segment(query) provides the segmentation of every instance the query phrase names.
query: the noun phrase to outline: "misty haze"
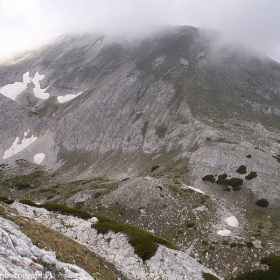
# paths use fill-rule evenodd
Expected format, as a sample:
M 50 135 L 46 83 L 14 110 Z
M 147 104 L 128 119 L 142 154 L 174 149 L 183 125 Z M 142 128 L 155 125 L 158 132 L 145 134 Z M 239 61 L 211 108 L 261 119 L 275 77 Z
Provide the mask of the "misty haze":
M 195 280 L 280 280 L 280 184 L 280 75 L 279 4 L 274 1 L 195 1 L 61 0 L 55 1 L 37 0 L 0 0 L 1 21 L 0 28 L 1 45 L 0 50 L 0 230 L 0 279 L 113 279 L 154 280 L 158 279 Z

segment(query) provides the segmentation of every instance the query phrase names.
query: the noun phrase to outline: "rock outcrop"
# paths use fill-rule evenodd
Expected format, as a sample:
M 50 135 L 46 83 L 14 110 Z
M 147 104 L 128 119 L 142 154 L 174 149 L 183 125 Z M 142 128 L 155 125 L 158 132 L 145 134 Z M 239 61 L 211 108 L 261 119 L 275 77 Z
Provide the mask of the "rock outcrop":
M 133 247 L 129 244 L 127 236 L 121 233 L 117 233 L 110 232 L 106 234 L 98 234 L 96 230 L 90 226 L 96 222 L 96 217 L 86 221 L 77 217 L 67 216 L 50 212 L 42 208 L 37 208 L 15 202 L 10 206 L 18 210 L 19 214 L 25 217 L 48 226 L 81 243 L 111 262 L 130 279 L 141 280 L 172 279 L 181 280 L 204 280 L 202 273 L 208 273 L 214 275 L 214 273 L 200 264 L 185 253 L 175 250 L 170 249 L 164 246 L 160 245 L 156 253 L 151 259 L 144 262 L 134 253 Z
M 30 239 L 22 233 L 19 226 L 10 221 L 0 217 L 0 277 L 6 279 L 54 279 L 56 277 L 63 277 L 63 279 L 92 280 L 95 280 L 87 272 L 75 265 L 64 263 L 57 260 L 54 252 L 43 250 L 33 245 Z M 43 267 L 47 264 L 53 267 L 53 272 Z

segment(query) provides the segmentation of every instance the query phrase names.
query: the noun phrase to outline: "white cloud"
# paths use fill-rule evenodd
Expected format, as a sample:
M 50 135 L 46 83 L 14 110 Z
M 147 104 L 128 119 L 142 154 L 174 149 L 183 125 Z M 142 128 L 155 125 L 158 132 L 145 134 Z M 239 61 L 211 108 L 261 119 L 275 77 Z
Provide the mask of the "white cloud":
M 73 32 L 102 31 L 127 35 L 136 37 L 154 31 L 158 26 L 167 25 L 189 25 L 213 28 L 219 30 L 228 36 L 253 46 L 280 61 L 280 18 L 278 14 L 280 7 L 280 2 L 273 0 L 226 0 L 127 0 L 0 0 L 0 38 L 1 42 L 0 51 L 0 58 L 12 53 L 32 48 L 45 43 L 59 34 L 67 32 Z

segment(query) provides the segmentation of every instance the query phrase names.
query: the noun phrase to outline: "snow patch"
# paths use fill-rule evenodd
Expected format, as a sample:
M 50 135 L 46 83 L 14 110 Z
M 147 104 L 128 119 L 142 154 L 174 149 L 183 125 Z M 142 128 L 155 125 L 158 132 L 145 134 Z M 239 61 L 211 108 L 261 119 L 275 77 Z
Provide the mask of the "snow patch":
M 34 161 L 37 165 L 38 164 L 42 163 L 45 157 L 45 154 L 43 153 L 39 153 L 35 155 L 34 157 Z
M 197 188 L 191 187 L 193 186 L 187 186 L 185 185 L 180 188 L 180 189 L 184 190 L 189 189 L 191 189 L 199 193 L 204 194 L 206 193 Z
M 32 135 L 30 138 L 26 138 L 28 133 L 28 131 L 24 133 L 24 136 L 20 144 L 19 141 L 19 136 L 18 138 L 17 136 L 12 145 L 9 149 L 5 151 L 4 155 L 2 158 L 2 159 L 6 159 L 22 151 L 34 142 L 37 138 L 37 137 Z
M 223 236 L 227 236 L 231 235 L 231 231 L 226 229 L 222 230 L 219 230 L 217 233 L 218 235 Z
M 98 222 L 98 218 L 94 217 L 92 217 L 89 221 L 92 223 L 97 223 Z
M 58 96 L 57 99 L 59 102 L 60 103 L 65 103 L 75 98 L 84 92 L 81 92 L 77 94 L 68 94 L 64 96 Z
M 45 92 L 45 89 L 41 89 L 39 81 L 42 81 L 40 80 L 44 79 L 44 75 L 40 75 L 37 71 L 33 79 L 32 80 L 32 81 L 35 86 L 35 89 L 34 87 L 33 91 L 35 95 L 35 97 L 42 99 L 48 99 L 50 95 L 50 94 Z
M 227 218 L 225 219 L 227 220 L 225 220 L 228 225 L 232 227 L 238 227 L 238 221 L 236 217 L 235 216 L 231 216 Z
M 12 84 L 9 84 L 0 88 L 0 93 L 5 96 L 15 101 L 16 97 L 27 88 L 27 85 L 32 82 L 36 86 L 33 90 L 35 96 L 41 99 L 45 99 L 49 98 L 49 94 L 44 91 L 46 90 L 42 89 L 41 89 L 39 81 L 43 79 L 45 75 L 40 75 L 37 71 L 34 78 L 30 78 L 29 73 L 29 71 L 23 74 L 23 82 L 16 82 Z
M 180 65 L 184 66 L 188 66 L 189 65 L 189 61 L 183 58 L 181 58 L 179 62 Z
M 196 58 L 199 58 L 204 56 L 206 54 L 204 52 L 200 52 Z
M 31 80 L 29 77 L 29 72 L 25 72 L 27 73 L 23 74 L 23 82 L 16 82 L 12 84 L 9 84 L 0 88 L 0 93 L 5 96 L 15 101 L 16 97 L 23 91 L 27 88 L 27 84 L 31 82 Z

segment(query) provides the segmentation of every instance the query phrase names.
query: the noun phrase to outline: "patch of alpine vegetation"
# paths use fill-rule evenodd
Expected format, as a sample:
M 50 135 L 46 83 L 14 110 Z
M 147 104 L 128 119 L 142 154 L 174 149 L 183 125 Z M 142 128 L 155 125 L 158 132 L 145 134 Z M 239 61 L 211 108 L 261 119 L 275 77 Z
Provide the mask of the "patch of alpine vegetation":
M 167 241 L 152 234 L 133 226 L 122 223 L 100 216 L 96 216 L 99 221 L 91 226 L 96 229 L 98 233 L 107 234 L 110 230 L 116 233 L 120 232 L 128 236 L 130 243 L 134 249 L 135 254 L 136 254 L 144 261 L 150 259 L 156 252 L 158 248 L 158 243 L 172 249 L 179 249 Z
M 1 191 L 2 192 L 13 189 L 14 190 L 22 190 L 31 189 L 29 190 L 35 189 L 43 184 L 45 184 L 49 182 L 51 177 L 51 174 L 42 170 L 36 170 L 28 174 L 25 174 L 13 176 L 2 176 L 4 177 L 1 183 L 2 186 Z M 24 163 L 22 164 L 19 160 L 17 164 L 18 165 L 20 169 Z
M 39 208 L 16 202 L 10 206 L 16 209 L 22 217 L 28 218 L 33 223 L 38 222 L 50 227 L 83 244 L 89 249 L 94 251 L 106 258 L 106 260 L 115 264 L 117 268 L 125 274 L 128 279 L 141 279 L 145 280 L 156 279 L 173 279 L 171 278 L 194 280 L 192 279 L 203 280 L 202 273 L 216 274 L 212 271 L 204 267 L 185 253 L 180 251 L 171 249 L 159 243 L 156 253 L 149 259 L 144 262 L 135 252 L 129 241 L 130 236 L 125 235 L 121 232 L 115 233 L 110 229 L 106 234 L 99 233 L 92 225 L 98 223 L 98 218 L 105 223 L 108 222 L 108 218 L 100 217 L 93 217 L 87 220 L 76 217 L 62 215 L 56 212 L 50 212 L 43 208 Z M 133 234 L 136 238 L 144 233 L 133 229 L 127 229 L 127 227 L 116 222 L 112 221 L 117 228 L 121 227 L 124 231 L 129 230 L 128 235 Z M 161 239 L 150 237 L 148 238 L 157 242 L 162 243 Z
M 251 180 L 257 177 L 257 172 L 252 171 L 246 176 L 244 177 L 248 180 Z
M 255 204 L 261 207 L 265 208 L 269 206 L 269 202 L 265 199 L 262 199 L 258 200 Z
M 29 200 L 20 200 L 20 203 L 39 208 L 43 208 L 49 211 L 55 212 L 64 215 L 69 215 L 87 220 L 95 216 L 99 221 L 91 226 L 96 229 L 98 233 L 107 234 L 110 230 L 116 233 L 120 232 L 128 236 L 130 243 L 134 249 L 135 254 L 136 254 L 144 261 L 150 259 L 156 252 L 158 248 L 158 243 L 172 249 L 179 249 L 167 241 L 163 239 L 145 231 L 133 226 L 118 222 L 108 218 L 97 215 L 92 215 L 85 211 L 72 208 L 59 204 L 53 204 L 49 203 L 45 204 L 37 204 Z
M 215 181 L 215 176 L 213 175 L 206 175 L 201 179 L 204 181 L 208 181 L 212 183 L 216 182 Z
M 85 220 L 91 218 L 92 216 L 92 215 L 85 211 L 72 208 L 68 207 L 64 205 L 58 204 L 49 203 L 41 204 L 37 204 L 29 200 L 20 200 L 19 202 L 27 205 L 39 208 L 43 208 L 49 211 L 51 211 L 59 213 L 65 215 L 69 215 L 80 218 Z
M 15 201 L 10 199 L 9 199 L 6 197 L 1 196 L 0 199 L 0 201 L 5 203 L 6 204 L 11 204 Z
M 203 273 L 202 275 L 204 280 L 218 280 L 220 279 L 215 276 L 209 273 Z
M 248 171 L 246 171 L 246 166 L 245 165 L 241 165 L 236 171 L 237 173 L 244 174 Z
M 252 271 L 245 272 L 238 275 L 235 279 L 236 280 L 279 280 L 280 278 L 280 256 L 274 255 L 270 255 L 270 256 L 262 258 L 260 262 L 263 266 L 263 268 L 267 267 L 268 265 L 268 269 L 264 270 L 260 269 Z
M 213 175 L 207 175 L 202 178 L 203 181 L 208 181 L 212 183 L 216 183 L 216 184 L 224 186 L 224 190 L 226 191 L 230 191 L 230 189 L 226 187 L 229 186 L 231 186 L 234 191 L 237 191 L 241 189 L 241 185 L 243 184 L 243 180 L 241 178 L 237 178 L 233 177 L 229 179 L 227 179 L 228 175 L 227 174 L 223 174 L 218 176 L 217 180 L 215 180 L 215 176 Z M 241 167 L 242 172 L 244 171 L 243 167 L 242 169 Z M 246 167 L 245 168 L 246 170 Z
M 272 157 L 275 158 L 280 164 L 280 155 L 277 155 L 275 156 Z
M 0 257 L 1 261 L 0 270 L 2 274 L 4 269 L 14 275 L 14 273 L 30 275 L 30 279 L 35 275 L 38 280 L 41 274 L 58 279 L 93 279 L 100 280 L 104 279 L 111 280 L 119 278 L 126 279 L 114 266 L 81 244 L 51 228 L 20 216 L 15 209 L 9 208 L 0 202 L 0 216 L 1 222 L 0 229 L 2 236 L 6 236 L 0 246 Z M 14 260 L 10 266 L 9 259 Z M 6 241 L 12 240 L 11 243 Z

